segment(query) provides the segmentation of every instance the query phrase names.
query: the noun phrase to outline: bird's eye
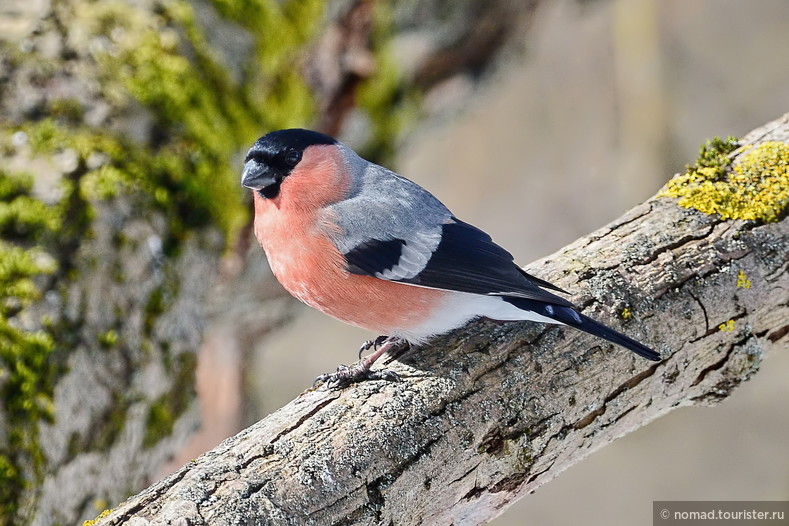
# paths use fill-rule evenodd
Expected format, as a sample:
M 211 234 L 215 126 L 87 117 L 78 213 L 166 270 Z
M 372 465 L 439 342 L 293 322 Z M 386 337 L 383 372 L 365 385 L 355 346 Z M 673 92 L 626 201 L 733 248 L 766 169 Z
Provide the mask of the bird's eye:
M 301 159 L 301 153 L 294 150 L 286 152 L 284 159 L 287 164 L 292 167 L 296 165 Z

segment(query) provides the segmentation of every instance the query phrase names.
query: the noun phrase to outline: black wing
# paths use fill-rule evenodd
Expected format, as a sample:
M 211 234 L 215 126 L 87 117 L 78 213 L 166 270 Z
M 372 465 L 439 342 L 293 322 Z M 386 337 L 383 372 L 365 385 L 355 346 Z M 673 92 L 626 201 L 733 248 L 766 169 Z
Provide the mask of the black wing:
M 571 307 L 570 302 L 541 288 L 547 288 L 562 292 L 563 290 L 550 283 L 530 275 L 517 266 L 512 255 L 494 242 L 486 232 L 453 217 L 451 222 L 443 225 L 440 241 L 422 269 L 412 277 L 392 280 L 426 287 L 488 295 L 493 295 L 534 300 Z M 357 246 L 345 254 L 349 271 L 355 274 L 374 276 L 381 278 L 381 274 L 399 264 L 401 251 L 408 241 L 399 239 L 384 241 L 373 240 Z
M 373 276 L 397 265 L 400 259 L 402 248 L 405 244 L 405 241 L 400 239 L 394 239 L 383 241 L 372 239 L 361 244 L 355 247 L 345 255 L 349 272 L 360 275 L 366 275 Z

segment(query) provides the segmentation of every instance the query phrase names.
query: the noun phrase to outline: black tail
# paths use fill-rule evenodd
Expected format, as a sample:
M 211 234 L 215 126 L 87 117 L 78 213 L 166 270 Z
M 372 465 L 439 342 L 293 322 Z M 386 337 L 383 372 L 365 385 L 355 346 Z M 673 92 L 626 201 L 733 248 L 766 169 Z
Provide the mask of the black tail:
M 649 360 L 657 361 L 661 360 L 660 354 L 643 344 L 568 307 L 548 304 L 543 302 L 507 297 L 505 300 L 524 310 L 529 310 L 606 340 L 621 346 Z

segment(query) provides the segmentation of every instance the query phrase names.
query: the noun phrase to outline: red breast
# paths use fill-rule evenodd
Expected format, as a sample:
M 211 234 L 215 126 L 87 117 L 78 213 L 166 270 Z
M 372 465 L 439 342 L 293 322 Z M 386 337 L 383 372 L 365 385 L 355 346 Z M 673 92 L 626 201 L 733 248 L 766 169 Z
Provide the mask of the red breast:
M 286 290 L 305 303 L 344 322 L 384 334 L 391 334 L 420 324 L 441 299 L 445 292 L 432 289 L 410 286 L 376 278 L 351 274 L 347 271 L 344 257 L 330 240 L 329 233 L 339 228 L 331 214 L 325 207 L 344 199 L 348 194 L 350 182 L 347 168 L 338 149 L 330 145 L 318 145 L 305 148 L 301 162 L 282 183 L 279 194 L 271 199 L 264 199 L 255 192 L 255 234 L 266 254 L 273 273 Z

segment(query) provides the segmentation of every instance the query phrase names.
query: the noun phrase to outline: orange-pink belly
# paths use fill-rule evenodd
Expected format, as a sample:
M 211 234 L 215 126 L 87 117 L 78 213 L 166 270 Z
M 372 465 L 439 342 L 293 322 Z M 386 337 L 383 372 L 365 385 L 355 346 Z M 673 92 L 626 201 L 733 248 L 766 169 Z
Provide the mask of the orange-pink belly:
M 291 223 L 287 230 L 278 228 L 276 222 L 266 221 L 259 215 L 256 221 L 256 234 L 267 255 L 273 273 L 286 290 L 305 303 L 344 322 L 382 334 L 394 334 L 424 323 L 425 319 L 441 301 L 444 291 L 401 284 L 372 277 L 350 274 L 346 269 L 344 258 L 325 234 L 315 227 L 302 228 Z

